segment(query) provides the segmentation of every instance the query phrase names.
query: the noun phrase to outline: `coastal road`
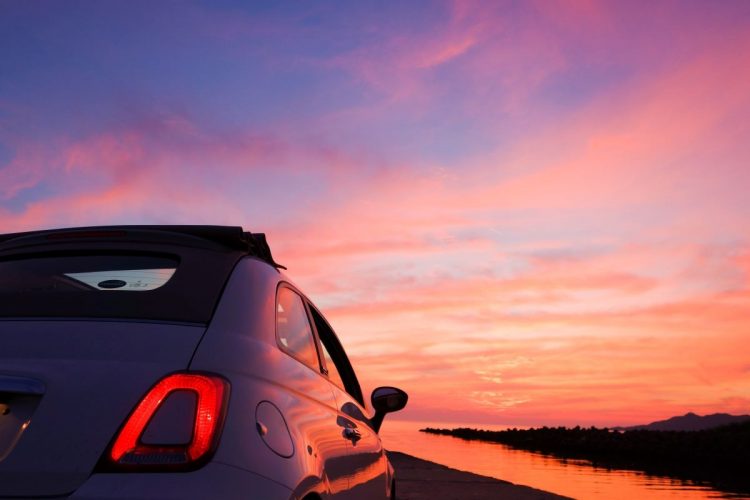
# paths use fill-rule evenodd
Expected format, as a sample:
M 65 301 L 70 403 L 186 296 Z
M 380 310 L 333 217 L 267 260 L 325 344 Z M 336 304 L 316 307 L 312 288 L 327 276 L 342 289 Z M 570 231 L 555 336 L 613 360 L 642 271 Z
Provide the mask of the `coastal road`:
M 402 453 L 389 451 L 388 455 L 396 471 L 397 485 L 397 500 L 481 500 L 499 498 L 508 499 L 531 500 L 557 500 L 570 498 L 529 487 L 514 484 L 509 482 L 454 469 L 432 462 L 416 458 Z

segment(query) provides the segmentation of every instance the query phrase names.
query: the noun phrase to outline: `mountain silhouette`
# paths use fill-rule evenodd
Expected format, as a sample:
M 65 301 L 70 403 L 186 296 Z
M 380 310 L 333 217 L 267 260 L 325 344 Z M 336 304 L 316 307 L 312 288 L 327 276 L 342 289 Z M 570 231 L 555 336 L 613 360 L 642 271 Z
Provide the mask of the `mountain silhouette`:
M 626 427 L 616 427 L 613 429 L 622 430 L 647 430 L 670 431 L 694 431 L 710 429 L 734 423 L 750 420 L 750 415 L 732 415 L 725 413 L 718 413 L 702 416 L 690 412 L 682 416 L 676 416 L 665 420 L 657 421 L 645 425 L 641 425 Z

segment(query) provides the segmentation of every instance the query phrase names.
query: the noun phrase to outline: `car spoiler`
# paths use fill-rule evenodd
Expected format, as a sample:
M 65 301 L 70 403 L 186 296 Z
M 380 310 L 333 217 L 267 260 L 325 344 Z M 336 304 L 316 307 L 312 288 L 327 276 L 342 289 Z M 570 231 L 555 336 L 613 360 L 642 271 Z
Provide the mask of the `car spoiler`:
M 286 269 L 286 267 L 274 261 L 264 233 L 253 233 L 245 231 L 241 226 L 187 225 L 119 225 L 117 226 L 99 226 L 45 230 L 14 233 L 0 234 L 0 251 L 27 244 L 57 243 L 67 240 L 90 240 L 116 238 L 126 238 L 131 234 L 147 231 L 152 234 L 158 234 L 160 240 L 166 243 L 170 243 L 170 234 L 176 236 L 180 243 L 184 244 L 184 239 L 176 235 L 187 236 L 202 239 L 232 250 L 237 250 L 266 262 L 276 268 Z

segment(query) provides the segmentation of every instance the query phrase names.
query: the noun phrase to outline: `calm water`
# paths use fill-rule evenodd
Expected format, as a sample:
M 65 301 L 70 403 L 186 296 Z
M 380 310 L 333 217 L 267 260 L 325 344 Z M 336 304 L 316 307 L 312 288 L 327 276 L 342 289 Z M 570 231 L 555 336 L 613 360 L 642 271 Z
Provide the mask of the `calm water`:
M 454 468 L 500 479 L 580 499 L 656 499 L 673 498 L 677 499 L 734 498 L 750 498 L 726 494 L 705 486 L 664 477 L 652 476 L 637 471 L 611 470 L 592 467 L 582 460 L 562 460 L 536 453 L 513 449 L 502 444 L 468 441 L 457 438 L 423 433 L 417 430 L 428 426 L 441 428 L 470 427 L 499 430 L 507 427 L 427 422 L 402 422 L 386 419 L 380 434 L 387 449 L 402 452 Z

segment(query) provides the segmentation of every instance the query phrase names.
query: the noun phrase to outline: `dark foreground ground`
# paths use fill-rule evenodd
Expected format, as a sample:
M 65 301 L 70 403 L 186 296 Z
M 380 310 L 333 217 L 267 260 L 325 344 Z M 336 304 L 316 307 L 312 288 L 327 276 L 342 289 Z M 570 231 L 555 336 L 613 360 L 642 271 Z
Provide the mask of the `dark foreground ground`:
M 501 498 L 506 499 L 541 499 L 548 500 L 569 498 L 529 487 L 520 485 L 450 468 L 439 464 L 416 458 L 399 452 L 388 452 L 388 456 L 396 471 L 398 500 L 420 500 L 424 499 L 447 500 L 472 500 Z

